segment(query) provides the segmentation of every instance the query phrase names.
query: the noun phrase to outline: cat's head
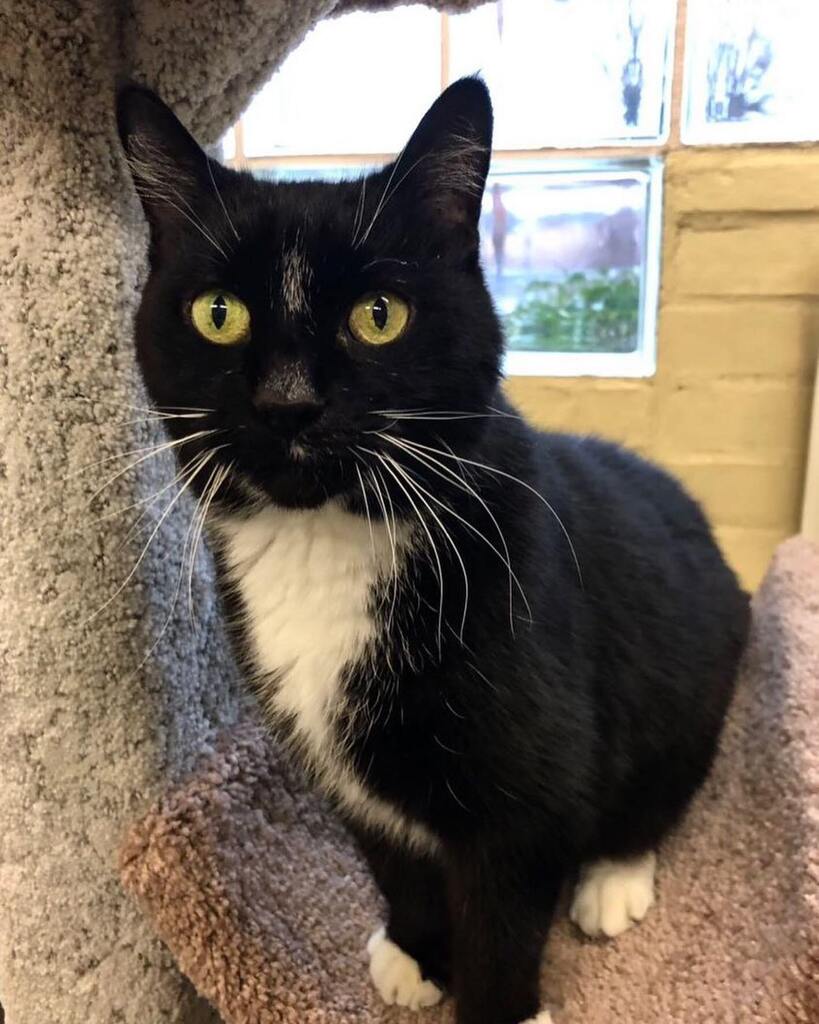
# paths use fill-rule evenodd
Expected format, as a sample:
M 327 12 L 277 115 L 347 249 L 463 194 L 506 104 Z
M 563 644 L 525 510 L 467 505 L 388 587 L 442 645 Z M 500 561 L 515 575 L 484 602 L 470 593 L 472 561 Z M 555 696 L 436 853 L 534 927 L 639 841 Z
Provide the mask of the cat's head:
M 502 345 L 501 333 L 480 268 L 478 225 L 491 148 L 492 114 L 488 91 L 478 79 L 464 79 L 451 86 L 431 107 L 394 163 L 357 181 L 271 183 L 223 167 L 206 155 L 160 98 L 140 87 L 127 86 L 118 97 L 118 124 L 134 180 L 150 226 L 150 271 L 136 321 L 138 356 L 148 390 L 157 407 L 178 417 L 166 419 L 174 438 L 191 437 L 176 448 L 183 466 L 199 470 L 191 486 L 199 493 L 218 467 L 224 467 L 222 495 L 254 491 L 288 507 L 310 507 L 359 489 L 359 475 L 380 453 L 397 457 L 397 446 L 381 435 L 464 449 L 484 427 L 481 417 L 497 391 Z

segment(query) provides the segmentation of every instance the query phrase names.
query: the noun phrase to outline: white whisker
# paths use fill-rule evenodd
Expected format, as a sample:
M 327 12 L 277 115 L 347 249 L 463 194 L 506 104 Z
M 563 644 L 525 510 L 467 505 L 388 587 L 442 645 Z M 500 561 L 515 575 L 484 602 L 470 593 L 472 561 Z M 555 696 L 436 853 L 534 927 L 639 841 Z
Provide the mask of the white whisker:
M 88 506 L 92 505 L 97 497 L 120 477 L 148 459 L 167 451 L 194 440 L 219 433 L 220 429 L 213 429 L 199 431 L 180 439 L 155 446 L 151 446 L 147 449 L 140 449 L 101 460 L 102 463 L 110 461 L 115 458 L 123 458 L 141 451 L 148 452 L 120 470 L 101 485 L 88 500 Z M 92 467 L 85 467 L 84 471 Z
M 475 672 L 496 694 L 499 692 L 497 687 L 472 661 L 466 661 L 465 664 Z
M 355 215 L 351 243 L 352 248 L 356 248 L 358 234 L 363 223 L 363 219 L 366 197 L 366 189 L 367 179 L 365 175 L 363 178 Z
M 376 556 L 374 535 L 371 515 L 365 487 L 361 472 L 357 464 L 355 467 L 358 478 L 361 491 L 364 502 L 370 537 L 373 560 Z
M 422 154 L 391 188 L 392 183 L 405 152 L 406 146 L 398 156 L 393 167 L 369 225 L 355 246 L 357 248 L 366 242 L 379 216 L 399 187 L 408 176 L 429 154 Z
M 217 186 L 213 172 L 211 159 L 206 156 L 206 162 L 209 175 L 212 186 L 226 219 L 237 241 L 240 241 L 240 236 L 229 214 L 226 206 Z
M 516 483 L 525 488 L 541 501 L 555 519 L 562 532 L 570 550 L 581 587 L 583 587 L 583 581 L 581 569 L 574 545 L 568 532 L 558 513 L 545 497 L 528 483 L 511 474 L 492 466 L 478 462 L 452 453 L 448 454 L 417 442 L 413 442 L 418 448 L 436 453 L 455 460 L 460 463 L 490 472 Z
M 213 450 L 207 449 L 199 453 L 175 476 L 173 481 L 159 492 L 159 495 L 175 483 L 179 482 L 186 477 L 188 473 L 199 468 L 200 464 L 214 452 L 218 451 L 228 445 L 222 445 Z M 127 533 L 116 549 L 118 550 L 130 541 L 131 537 L 141 532 L 140 524 L 150 510 L 155 501 L 151 500 L 131 525 Z
M 427 500 L 425 496 L 432 498 L 433 496 L 415 480 L 397 460 L 391 456 L 384 456 L 406 482 L 415 492 L 437 524 L 446 539 L 452 548 L 460 565 L 465 587 L 463 610 L 459 634 L 460 640 L 463 644 L 465 627 L 468 609 L 469 595 L 469 581 L 466 566 L 457 545 L 439 517 Z
M 460 410 L 394 409 L 390 410 L 371 410 L 369 415 L 376 415 L 395 420 L 420 421 L 453 421 L 471 419 L 498 418 L 520 419 L 521 417 L 515 414 L 493 409 L 487 412 Z
M 189 552 L 188 595 L 189 621 L 194 627 L 193 597 L 192 592 L 193 587 L 192 580 L 194 569 L 196 549 L 196 541 L 199 524 L 200 515 L 213 480 L 221 467 L 218 465 L 214 465 L 198 497 L 186 532 L 185 543 L 183 547 L 182 563 L 183 575 L 186 557 Z
M 385 523 L 391 547 L 392 567 L 392 592 L 388 622 L 391 626 L 394 623 L 399 592 L 399 573 L 397 561 L 397 526 L 394 507 L 386 479 L 383 475 L 379 467 L 372 467 L 371 474 L 380 500 L 383 506 L 382 487 L 389 507 L 385 512 Z
M 530 622 L 532 618 L 532 612 L 525 592 L 520 581 L 511 564 L 511 556 L 505 536 L 496 517 L 485 500 L 471 484 L 433 456 L 415 450 L 415 443 L 403 438 L 397 438 L 382 433 L 383 438 L 398 446 L 445 481 L 454 485 L 477 500 L 492 522 L 498 534 L 502 548 L 502 552 L 478 529 L 448 506 L 449 511 L 484 541 L 499 558 L 507 570 L 509 578 L 509 617 L 511 634 L 515 636 L 514 619 L 514 600 L 513 585 L 517 587 L 525 606 Z
M 359 446 L 361 450 L 377 458 L 387 472 L 391 475 L 405 495 L 417 517 L 430 543 L 437 570 L 439 585 L 438 636 L 438 647 L 440 655 L 442 646 L 444 594 L 444 582 L 442 566 L 438 550 L 431 532 L 411 495 L 392 468 L 391 468 L 382 454 Z
M 89 624 L 104 610 L 111 604 L 127 585 L 134 576 L 148 551 L 153 540 L 169 514 L 180 498 L 190 486 L 193 480 L 209 459 L 205 459 L 187 479 L 182 487 L 167 505 L 155 526 L 134 565 L 123 581 L 102 605 L 88 618 L 82 623 L 80 628 L 84 628 Z
M 182 443 L 187 440 L 203 436 L 208 433 L 216 432 L 213 430 L 208 430 L 189 435 L 182 439 L 166 441 L 161 441 L 104 457 L 82 466 L 63 477 L 63 480 L 71 479 L 89 470 L 113 461 L 126 458 L 144 453 L 156 454 Z
M 468 808 L 464 803 L 457 795 L 454 791 L 448 779 L 445 779 L 445 783 L 450 793 L 453 798 L 459 805 L 462 809 L 468 813 L 471 813 Z
M 143 189 L 138 187 L 137 192 L 144 200 L 163 203 L 174 209 L 190 223 L 223 257 L 227 261 L 229 256 L 222 246 L 204 226 L 199 219 L 192 212 L 188 211 L 165 195 Z M 180 198 L 188 210 L 192 210 L 189 204 Z
M 478 482 L 477 474 L 474 468 L 464 465 L 460 462 L 456 461 L 455 465 L 461 478 L 466 481 L 467 477 L 473 486 L 477 486 Z M 436 439 L 441 446 L 446 449 L 450 456 L 457 459 L 457 456 L 450 444 L 440 437 L 440 435 L 436 435 Z
M 391 547 L 392 565 L 392 596 L 388 622 L 390 628 L 394 621 L 399 586 L 397 556 L 397 526 L 394 507 L 387 482 L 378 466 L 371 466 L 369 470 L 380 502 L 387 532 Z M 382 496 L 382 486 L 384 491 Z
M 197 551 L 205 525 L 209 509 L 218 491 L 229 474 L 234 463 L 232 462 L 227 466 L 215 467 L 203 491 L 203 501 L 197 524 L 194 529 L 189 564 L 188 591 L 189 609 L 191 622 L 193 625 L 193 576 Z M 197 502 L 197 509 L 194 513 L 194 518 L 199 507 Z
M 225 250 L 206 228 L 179 187 L 181 182 L 190 189 L 195 183 L 191 174 L 179 170 L 157 146 L 153 140 L 142 134 L 136 134 L 131 137 L 128 158 L 137 193 L 143 201 L 163 203 L 176 210 L 186 219 L 227 259 Z
M 114 425 L 118 427 L 137 425 L 148 423 L 161 422 L 171 420 L 194 419 L 201 419 L 205 418 L 207 414 L 203 413 L 183 413 L 179 414 L 163 413 L 156 412 L 150 415 L 147 415 L 133 419 L 121 421 L 115 421 Z
M 185 406 L 153 406 L 149 407 L 125 403 L 112 402 L 99 397 L 91 398 L 80 395 L 71 396 L 71 401 L 80 401 L 90 405 L 103 406 L 118 412 L 123 409 L 131 411 L 155 415 L 164 412 L 191 412 L 212 413 L 216 411 L 212 408 Z
M 138 411 L 164 413 L 187 412 L 214 413 L 216 410 L 212 408 L 202 407 L 198 407 L 182 405 L 176 406 L 156 406 L 151 409 L 146 409 L 134 406 L 129 407 Z
M 130 675 L 124 680 L 124 684 L 135 678 L 148 661 L 160 643 L 168 629 L 176 608 L 184 576 L 185 561 L 194 521 L 192 516 L 186 532 L 175 589 L 171 602 L 171 606 L 162 627 L 148 651 Z M 231 463 L 229 469 L 235 464 Z
M 106 520 L 123 514 L 142 505 L 150 506 L 172 487 L 181 481 L 185 474 L 191 469 L 193 465 L 204 453 L 199 453 L 193 459 L 182 467 L 170 482 L 166 484 L 159 490 L 150 495 L 138 499 L 122 508 L 113 510 L 105 513 L 93 520 L 91 524 L 97 524 Z M 227 446 L 223 445 L 219 448 Z

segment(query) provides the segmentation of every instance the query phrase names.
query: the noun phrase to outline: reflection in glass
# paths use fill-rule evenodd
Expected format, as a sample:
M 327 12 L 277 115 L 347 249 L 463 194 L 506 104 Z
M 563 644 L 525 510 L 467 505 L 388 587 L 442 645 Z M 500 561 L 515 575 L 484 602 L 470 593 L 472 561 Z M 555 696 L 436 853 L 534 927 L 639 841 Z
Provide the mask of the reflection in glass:
M 481 252 L 486 276 L 498 310 L 504 320 L 509 346 L 512 350 L 622 353 L 635 351 L 639 345 L 642 284 L 646 234 L 647 174 L 638 171 L 614 173 L 564 172 L 492 174 L 486 194 L 481 219 Z

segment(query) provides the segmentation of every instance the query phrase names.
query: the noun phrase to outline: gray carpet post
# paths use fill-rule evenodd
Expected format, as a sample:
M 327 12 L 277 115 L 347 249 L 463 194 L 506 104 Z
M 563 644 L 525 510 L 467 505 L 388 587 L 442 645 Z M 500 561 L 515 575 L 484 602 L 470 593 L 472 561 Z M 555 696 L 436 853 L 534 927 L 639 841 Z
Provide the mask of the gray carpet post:
M 124 463 L 116 459 L 82 470 L 91 463 L 153 442 L 158 429 L 134 422 L 144 402 L 132 357 L 131 320 L 144 268 L 145 227 L 116 143 L 113 115 L 115 81 L 132 76 L 159 89 L 206 144 L 216 141 L 257 88 L 314 22 L 340 8 L 337 0 L 212 0 L 183 4 L 146 0 L 113 4 L 100 0 L 4 0 L 0 8 L 0 497 L 0 749 L 0 997 L 8 1024 L 158 1024 L 209 1020 L 211 1013 L 181 978 L 116 877 L 115 852 L 124 829 L 167 784 L 188 769 L 215 729 L 234 720 L 237 708 L 235 674 L 212 594 L 209 561 L 200 554 L 193 580 L 197 627 L 188 622 L 185 589 L 167 628 L 191 506 L 180 500 L 127 586 L 113 599 L 161 513 L 161 503 L 146 515 L 147 532 L 128 537 L 132 515 L 106 515 L 151 494 L 170 479 L 170 459 L 151 459 L 117 479 L 90 508 L 89 497 Z

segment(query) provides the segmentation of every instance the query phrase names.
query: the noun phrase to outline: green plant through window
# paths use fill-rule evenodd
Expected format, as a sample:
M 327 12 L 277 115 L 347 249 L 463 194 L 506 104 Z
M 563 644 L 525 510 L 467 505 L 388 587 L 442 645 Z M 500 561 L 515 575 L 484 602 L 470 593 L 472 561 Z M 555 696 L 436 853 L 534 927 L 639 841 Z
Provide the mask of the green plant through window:
M 510 347 L 519 350 L 536 351 L 625 353 L 634 351 L 638 347 L 640 282 L 638 270 L 627 269 L 607 272 L 575 272 L 558 281 L 536 280 L 528 284 L 517 307 L 504 318 Z

